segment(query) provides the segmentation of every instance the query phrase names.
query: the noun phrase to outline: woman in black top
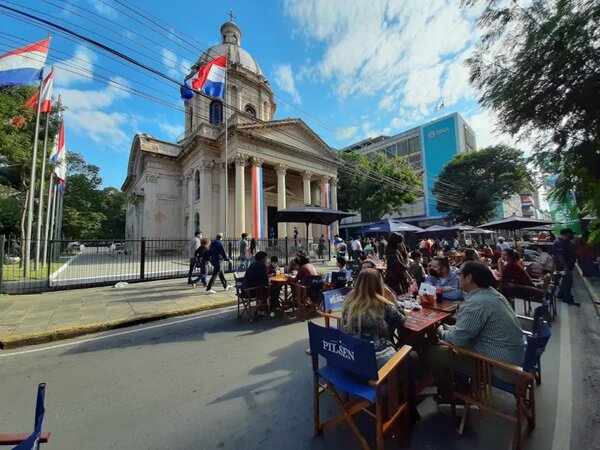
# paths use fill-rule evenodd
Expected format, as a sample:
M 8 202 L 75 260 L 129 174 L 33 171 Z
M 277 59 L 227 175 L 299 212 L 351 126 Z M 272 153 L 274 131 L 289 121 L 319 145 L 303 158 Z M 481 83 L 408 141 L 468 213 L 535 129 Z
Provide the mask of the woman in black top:
M 390 236 L 386 251 L 386 268 L 385 283 L 398 294 L 402 294 L 408 292 L 409 285 L 412 283 L 412 278 L 407 274 L 408 258 L 408 252 L 403 242 L 403 236 L 397 232 L 393 232 Z

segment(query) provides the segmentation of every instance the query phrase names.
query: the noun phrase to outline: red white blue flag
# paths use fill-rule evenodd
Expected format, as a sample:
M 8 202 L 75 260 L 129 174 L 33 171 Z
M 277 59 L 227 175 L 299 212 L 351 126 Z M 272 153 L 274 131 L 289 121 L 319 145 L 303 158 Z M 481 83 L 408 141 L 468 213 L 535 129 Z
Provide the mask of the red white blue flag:
M 58 181 L 59 188 L 65 187 L 64 186 L 66 178 L 66 158 L 65 137 L 64 120 L 61 124 L 59 132 L 55 138 L 54 148 L 53 148 L 51 156 L 51 161 L 56 164 L 54 171 Z
M 263 171 L 262 167 L 254 165 L 252 169 L 253 197 L 253 206 L 254 228 L 254 235 L 257 239 L 261 239 L 265 238 L 264 206 L 263 183 Z
M 0 86 L 9 85 L 20 85 L 29 84 L 40 79 L 43 67 L 45 63 L 49 47 L 50 37 L 44 40 L 9 52 L 0 56 Z
M 227 63 L 227 55 L 222 55 L 215 58 L 202 67 L 194 76 L 185 81 L 186 88 L 181 88 L 181 95 L 183 99 L 187 99 L 192 98 L 194 94 L 192 90 L 201 91 L 210 96 L 220 98 L 224 98 L 225 88 L 225 74 Z

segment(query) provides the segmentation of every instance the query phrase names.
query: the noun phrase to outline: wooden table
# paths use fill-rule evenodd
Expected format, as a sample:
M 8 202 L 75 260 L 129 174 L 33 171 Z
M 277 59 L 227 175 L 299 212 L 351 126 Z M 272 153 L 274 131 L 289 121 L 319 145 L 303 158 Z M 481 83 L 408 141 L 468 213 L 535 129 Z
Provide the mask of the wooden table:
M 414 334 L 426 334 L 429 329 L 438 325 L 445 319 L 451 316 L 451 313 L 427 308 L 422 308 L 424 309 L 411 311 L 406 314 L 406 320 L 404 324 L 405 329 Z
M 289 277 L 284 274 L 278 274 L 269 278 L 269 282 L 272 284 L 277 284 L 283 287 L 280 291 L 280 301 L 282 308 L 285 308 L 290 302 L 292 294 L 289 289 Z
M 424 308 L 433 310 L 446 312 L 452 314 L 456 312 L 458 308 L 458 302 L 446 300 L 440 303 L 436 302 L 430 305 L 423 305 Z

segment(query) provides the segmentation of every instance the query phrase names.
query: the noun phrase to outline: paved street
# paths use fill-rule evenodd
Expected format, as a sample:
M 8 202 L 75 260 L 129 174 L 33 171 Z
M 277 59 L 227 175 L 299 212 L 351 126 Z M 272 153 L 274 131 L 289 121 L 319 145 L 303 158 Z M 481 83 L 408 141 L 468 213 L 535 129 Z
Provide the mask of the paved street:
M 210 312 L 62 342 L 0 353 L 0 403 L 0 431 L 27 431 L 33 422 L 36 383 L 47 382 L 45 429 L 53 433 L 48 449 L 212 449 L 292 449 L 359 448 L 346 426 L 342 425 L 315 439 L 312 435 L 312 407 L 310 363 L 303 351 L 308 347 L 306 324 L 283 319 L 263 321 L 252 325 L 238 322 L 232 310 Z M 579 279 L 575 293 L 584 303 L 580 309 L 563 308 L 543 360 L 543 383 L 536 391 L 538 425 L 526 444 L 526 449 L 600 449 L 600 404 L 600 365 L 594 355 L 600 352 L 599 320 Z M 459 438 L 454 434 L 450 418 L 437 412 L 429 397 L 418 407 L 423 417 L 413 435 L 412 449 L 507 449 L 509 444 L 510 425 L 484 413 L 474 413 L 465 437 Z M 366 417 L 360 424 L 367 430 L 370 419 Z

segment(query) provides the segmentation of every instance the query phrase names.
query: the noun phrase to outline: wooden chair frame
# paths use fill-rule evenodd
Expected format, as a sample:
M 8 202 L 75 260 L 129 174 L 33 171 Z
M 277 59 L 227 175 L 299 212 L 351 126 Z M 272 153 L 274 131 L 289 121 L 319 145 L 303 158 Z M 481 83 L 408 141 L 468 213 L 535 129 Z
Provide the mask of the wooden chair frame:
M 316 308 L 316 304 L 311 301 L 308 296 L 308 288 L 300 283 L 291 283 L 292 297 L 292 301 L 294 305 L 298 308 L 297 314 L 297 318 L 302 321 L 304 321 L 310 318 L 315 316 L 317 313 Z
M 525 425 L 527 436 L 535 427 L 535 412 L 534 375 L 525 371 L 520 367 L 475 353 L 471 351 L 455 346 L 446 342 L 441 342 L 452 350 L 453 364 L 459 355 L 466 356 L 473 359 L 475 367 L 474 371 L 470 375 L 469 392 L 465 394 L 454 390 L 453 394 L 452 413 L 456 418 L 456 399 L 465 402 L 465 407 L 457 431 L 462 436 L 469 413 L 469 405 L 476 405 L 481 409 L 513 422 L 515 426 L 515 431 L 513 437 L 513 449 L 518 450 L 522 448 L 523 434 L 523 425 Z M 494 391 L 499 388 L 493 377 L 493 369 L 500 369 L 513 375 L 516 381 L 512 393 L 516 399 L 515 415 L 511 415 L 499 410 L 494 407 Z M 456 373 L 452 370 L 452 385 L 456 386 L 454 378 Z
M 360 397 L 352 398 L 344 393 L 339 392 L 331 383 L 321 384 L 317 373 L 319 361 L 317 355 L 311 355 L 314 378 L 313 386 L 314 408 L 314 435 L 318 437 L 325 429 L 335 426 L 342 422 L 346 422 L 364 450 L 371 450 L 371 447 L 354 422 L 353 416 L 360 412 L 363 412 L 375 419 L 376 435 L 376 450 L 384 450 L 384 435 L 402 416 L 404 420 L 404 433 L 409 440 L 409 408 L 407 394 L 403 400 L 401 395 L 407 392 L 407 364 L 403 364 L 411 351 L 412 347 L 404 345 L 378 372 L 378 379 L 369 381 L 369 386 L 376 388 L 376 401 L 373 405 L 369 400 Z M 322 422 L 320 415 L 320 395 L 325 392 L 329 392 L 341 409 L 340 414 Z M 369 409 L 374 408 L 374 413 Z
M 260 310 L 266 311 L 267 316 L 270 315 L 271 309 L 269 291 L 269 286 L 259 286 L 250 288 L 240 289 L 237 284 L 240 280 L 234 272 L 234 277 L 236 285 L 237 307 L 237 315 L 238 319 L 242 318 L 246 314 L 248 317 L 249 323 L 253 323 L 254 319 Z
M 546 290 L 535 287 L 511 283 L 507 283 L 504 290 L 506 296 L 514 310 L 515 308 L 515 299 L 518 298 L 523 300 L 524 304 L 524 312 L 526 315 L 530 315 L 532 311 L 531 302 L 542 303 L 546 297 Z

